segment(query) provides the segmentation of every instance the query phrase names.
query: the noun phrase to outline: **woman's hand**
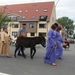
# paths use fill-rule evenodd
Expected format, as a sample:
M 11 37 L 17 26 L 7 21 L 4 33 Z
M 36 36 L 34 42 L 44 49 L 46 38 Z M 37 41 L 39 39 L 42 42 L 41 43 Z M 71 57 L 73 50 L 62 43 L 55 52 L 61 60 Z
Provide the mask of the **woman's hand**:
M 54 46 L 55 48 L 57 45 L 57 43 L 55 43 Z
M 5 41 L 1 41 L 5 44 L 7 43 Z

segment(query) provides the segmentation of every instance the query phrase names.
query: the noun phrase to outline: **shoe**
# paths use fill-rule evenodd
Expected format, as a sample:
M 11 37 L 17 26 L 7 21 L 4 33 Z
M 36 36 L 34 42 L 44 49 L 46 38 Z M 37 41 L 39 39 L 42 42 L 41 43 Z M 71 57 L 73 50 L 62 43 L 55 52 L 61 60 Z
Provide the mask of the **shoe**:
M 64 59 L 60 57 L 57 59 L 59 59 L 63 60 Z
M 7 58 L 13 58 L 11 56 L 7 56 Z
M 55 58 L 58 59 L 58 57 Z
M 48 63 L 45 61 L 44 59 L 44 63 Z
M 53 66 L 58 66 L 54 63 L 50 64 Z

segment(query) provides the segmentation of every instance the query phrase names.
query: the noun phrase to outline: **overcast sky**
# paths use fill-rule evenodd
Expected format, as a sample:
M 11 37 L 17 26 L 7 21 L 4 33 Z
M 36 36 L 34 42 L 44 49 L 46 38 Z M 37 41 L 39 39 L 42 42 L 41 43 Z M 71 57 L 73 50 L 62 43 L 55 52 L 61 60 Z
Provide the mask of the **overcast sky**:
M 56 7 L 56 17 L 59 18 L 65 16 L 69 17 L 71 19 L 75 22 L 75 14 L 74 16 L 75 12 L 75 0 L 0 0 L 0 5 L 5 5 L 12 4 L 25 3 L 36 2 L 40 2 L 51 1 L 55 1 Z

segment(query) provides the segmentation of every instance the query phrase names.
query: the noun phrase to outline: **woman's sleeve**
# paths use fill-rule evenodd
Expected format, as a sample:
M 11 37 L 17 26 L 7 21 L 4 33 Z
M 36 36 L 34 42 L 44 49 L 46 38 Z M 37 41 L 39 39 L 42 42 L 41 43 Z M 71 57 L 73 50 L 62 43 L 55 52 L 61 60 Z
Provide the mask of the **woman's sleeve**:
M 64 41 L 62 37 L 61 36 L 60 34 L 59 41 L 61 41 L 63 44 Z
M 1 41 L 4 41 L 5 43 L 5 35 L 3 31 L 1 34 Z
M 48 38 L 52 46 L 54 46 L 56 42 L 55 42 L 53 38 L 56 36 L 54 36 L 52 31 L 49 31 L 48 36 Z

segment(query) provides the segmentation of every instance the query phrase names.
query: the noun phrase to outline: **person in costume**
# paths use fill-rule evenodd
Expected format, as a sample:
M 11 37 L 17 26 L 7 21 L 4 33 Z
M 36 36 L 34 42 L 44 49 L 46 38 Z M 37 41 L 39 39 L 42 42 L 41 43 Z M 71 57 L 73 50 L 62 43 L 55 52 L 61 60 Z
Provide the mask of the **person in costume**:
M 57 22 L 56 24 L 55 22 L 51 27 L 51 28 L 48 33 L 48 38 L 46 48 L 46 53 L 44 58 L 44 62 L 50 64 L 54 66 L 56 66 L 56 62 L 55 64 L 56 58 L 55 52 L 56 46 L 56 40 L 55 42 L 56 35 L 55 31 L 58 26 Z
M 60 33 L 61 27 L 59 25 L 56 30 L 56 41 L 57 45 L 56 50 L 56 58 L 62 59 L 63 57 L 63 49 L 62 44 L 64 41 Z
M 0 46 L 0 55 L 4 54 L 9 58 L 11 58 L 10 54 L 9 43 L 10 39 L 8 33 L 7 35 L 8 30 L 7 32 L 7 27 L 5 26 L 4 25 L 3 30 L 1 33 Z

